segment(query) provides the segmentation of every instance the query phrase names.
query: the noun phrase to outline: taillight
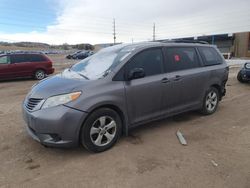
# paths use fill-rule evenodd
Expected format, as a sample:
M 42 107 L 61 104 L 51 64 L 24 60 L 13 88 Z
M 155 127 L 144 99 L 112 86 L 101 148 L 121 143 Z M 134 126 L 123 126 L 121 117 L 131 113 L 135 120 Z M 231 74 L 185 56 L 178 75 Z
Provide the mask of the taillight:
M 52 67 L 52 62 L 50 60 L 47 64 L 47 67 L 50 68 Z

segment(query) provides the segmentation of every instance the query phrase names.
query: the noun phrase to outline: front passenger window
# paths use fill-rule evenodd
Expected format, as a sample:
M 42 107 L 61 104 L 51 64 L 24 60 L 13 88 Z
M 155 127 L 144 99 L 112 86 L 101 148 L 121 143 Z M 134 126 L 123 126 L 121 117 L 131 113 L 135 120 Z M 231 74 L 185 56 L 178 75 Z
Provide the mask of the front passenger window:
M 9 59 L 8 56 L 3 56 L 1 57 L 0 58 L 0 64 L 8 64 L 9 63 Z
M 129 62 L 128 67 L 128 72 L 136 68 L 143 68 L 145 72 L 145 76 L 150 76 L 160 74 L 163 72 L 162 66 L 163 61 L 162 50 L 158 48 L 159 49 L 151 49 L 143 51 L 136 55 L 131 59 L 133 60 Z

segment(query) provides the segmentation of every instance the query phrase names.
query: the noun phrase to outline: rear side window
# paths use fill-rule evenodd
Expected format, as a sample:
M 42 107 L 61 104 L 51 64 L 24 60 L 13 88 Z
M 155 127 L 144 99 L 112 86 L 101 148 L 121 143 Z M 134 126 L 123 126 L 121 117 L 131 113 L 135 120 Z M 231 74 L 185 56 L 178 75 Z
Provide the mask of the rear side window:
M 163 73 L 163 69 L 162 68 L 163 64 L 163 59 L 162 50 L 160 49 L 149 49 L 144 51 L 139 53 L 140 54 L 135 55 L 129 63 L 127 68 L 128 72 L 134 69 L 135 68 L 143 68 L 146 76 L 150 76 L 159 74 Z
M 31 62 L 36 62 L 47 61 L 45 57 L 41 55 L 33 54 L 31 55 L 29 55 L 29 57 Z
M 17 63 L 30 62 L 29 56 L 25 54 L 18 54 L 16 55 L 12 55 L 10 56 L 11 62 L 12 63 Z
M 200 67 L 200 63 L 196 52 L 195 48 L 191 47 L 173 47 L 169 48 L 166 48 L 164 49 L 166 58 L 165 59 L 166 71 L 169 72 L 179 71 L 182 70 L 189 69 L 193 68 Z
M 217 65 L 222 63 L 222 59 L 221 57 L 215 49 L 211 47 L 198 47 L 200 53 L 203 60 L 205 66 Z

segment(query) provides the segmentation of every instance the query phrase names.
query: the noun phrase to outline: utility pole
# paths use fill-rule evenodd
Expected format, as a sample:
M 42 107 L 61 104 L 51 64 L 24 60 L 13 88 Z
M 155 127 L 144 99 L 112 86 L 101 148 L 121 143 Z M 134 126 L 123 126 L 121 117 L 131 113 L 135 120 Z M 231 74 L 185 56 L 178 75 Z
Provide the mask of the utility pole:
M 116 23 L 114 18 L 113 20 L 113 33 L 114 45 L 116 44 Z
M 153 27 L 153 41 L 155 41 L 156 37 L 156 27 L 154 22 Z

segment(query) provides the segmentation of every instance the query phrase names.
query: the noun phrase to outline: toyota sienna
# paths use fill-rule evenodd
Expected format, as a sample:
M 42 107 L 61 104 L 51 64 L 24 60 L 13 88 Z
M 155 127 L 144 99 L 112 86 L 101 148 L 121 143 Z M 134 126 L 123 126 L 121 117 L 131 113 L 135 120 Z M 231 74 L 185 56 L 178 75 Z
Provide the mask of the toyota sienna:
M 27 124 L 27 131 L 33 138 L 45 146 L 60 147 L 72 147 L 80 144 L 90 151 L 95 152 L 101 152 L 111 148 L 122 134 L 127 135 L 130 128 L 155 120 L 164 118 L 188 111 L 198 110 L 206 115 L 214 114 L 220 101 L 225 94 L 225 85 L 227 81 L 229 71 L 224 59 L 215 46 L 198 43 L 156 42 L 147 42 L 135 44 L 122 44 L 106 48 L 65 70 L 61 73 L 41 81 L 33 86 L 23 102 L 23 117 Z

